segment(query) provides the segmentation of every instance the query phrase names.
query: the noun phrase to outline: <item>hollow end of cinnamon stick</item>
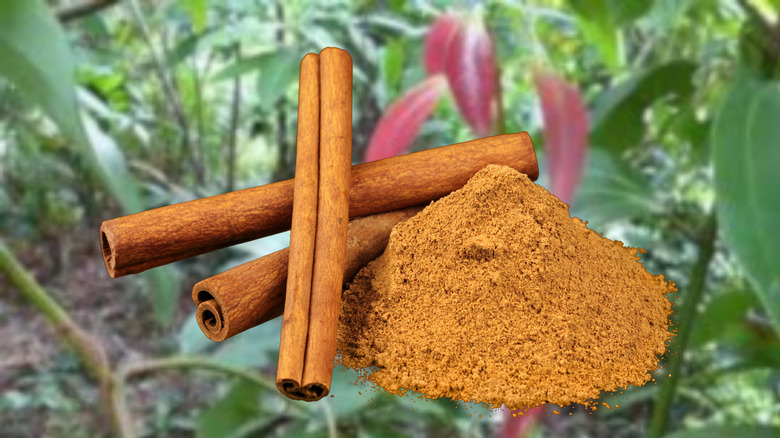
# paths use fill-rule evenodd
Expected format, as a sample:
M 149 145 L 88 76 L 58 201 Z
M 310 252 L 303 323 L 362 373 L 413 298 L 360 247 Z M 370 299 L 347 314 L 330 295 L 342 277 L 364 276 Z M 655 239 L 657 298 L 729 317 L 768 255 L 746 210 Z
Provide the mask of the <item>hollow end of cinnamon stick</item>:
M 114 246 L 112 245 L 113 237 L 109 231 L 105 229 L 104 225 L 101 225 L 100 232 L 100 241 L 101 253 L 107 272 L 111 278 L 116 278 L 116 259 L 114 251 Z
M 280 392 L 284 395 L 290 398 L 295 400 L 308 401 L 315 401 L 319 398 L 312 398 L 311 395 L 302 388 L 298 382 L 292 379 L 283 379 L 277 382 L 277 387 Z
M 210 339 L 217 342 L 221 342 L 227 338 L 229 333 L 228 322 L 224 317 L 221 305 L 218 300 L 208 290 L 201 290 L 197 292 L 197 303 L 196 318 L 199 326 L 204 334 Z
M 308 396 L 307 401 L 316 401 L 328 395 L 330 389 L 325 384 L 321 383 L 310 383 L 303 388 L 303 392 Z

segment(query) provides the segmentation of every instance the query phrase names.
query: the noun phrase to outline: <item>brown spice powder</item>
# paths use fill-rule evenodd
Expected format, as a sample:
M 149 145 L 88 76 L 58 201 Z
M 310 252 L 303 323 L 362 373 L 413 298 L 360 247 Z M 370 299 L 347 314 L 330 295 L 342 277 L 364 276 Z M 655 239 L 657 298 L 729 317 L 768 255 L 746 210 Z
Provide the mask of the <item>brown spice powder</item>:
M 428 206 L 418 215 L 394 228 L 386 252 L 362 270 L 343 295 L 338 342 L 343 365 L 366 370 L 366 378 L 394 394 L 412 390 L 434 398 L 444 397 L 518 409 L 549 403 L 564 405 L 576 403 L 590 404 L 602 392 L 648 382 L 669 337 L 668 324 L 672 304 L 664 295 L 676 290 L 674 283 L 648 273 L 639 261 L 639 251 L 602 237 L 577 218 L 570 218 L 568 206 L 520 173 L 508 167 L 491 165 L 477 173 L 463 188 Z

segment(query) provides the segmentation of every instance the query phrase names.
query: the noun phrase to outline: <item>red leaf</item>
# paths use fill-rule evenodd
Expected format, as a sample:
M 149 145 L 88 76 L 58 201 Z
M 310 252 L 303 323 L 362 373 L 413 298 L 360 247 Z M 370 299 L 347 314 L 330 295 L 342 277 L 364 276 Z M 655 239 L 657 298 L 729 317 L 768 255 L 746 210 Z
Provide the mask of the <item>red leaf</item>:
M 573 199 L 575 190 L 580 179 L 588 145 L 588 113 L 579 90 L 552 72 L 543 72 L 535 75 L 536 88 L 540 97 L 544 128 L 547 170 L 549 175 L 550 191 L 563 201 L 570 204 Z
M 504 420 L 503 426 L 497 434 L 501 438 L 523 438 L 530 432 L 537 422 L 539 417 L 543 414 L 544 405 L 526 410 L 522 415 L 519 414 L 520 410 L 513 411 L 507 408 L 502 408 Z
M 492 134 L 496 112 L 498 79 L 496 61 L 492 39 L 482 24 L 478 22 L 469 22 L 462 25 L 452 38 L 447 48 L 445 56 L 445 71 L 456 102 L 461 114 L 477 136 L 483 137 Z
M 420 128 L 433 111 L 443 91 L 446 87 L 446 79 L 441 75 L 433 75 L 409 91 L 391 105 L 384 114 L 374 130 L 365 153 L 365 161 L 373 161 L 397 155 L 406 152 L 417 136 Z
M 445 14 L 438 17 L 430 28 L 425 39 L 424 54 L 424 61 L 425 69 L 428 75 L 432 75 L 444 72 L 445 66 L 445 56 L 448 45 L 461 26 L 461 22 L 460 18 L 452 14 Z

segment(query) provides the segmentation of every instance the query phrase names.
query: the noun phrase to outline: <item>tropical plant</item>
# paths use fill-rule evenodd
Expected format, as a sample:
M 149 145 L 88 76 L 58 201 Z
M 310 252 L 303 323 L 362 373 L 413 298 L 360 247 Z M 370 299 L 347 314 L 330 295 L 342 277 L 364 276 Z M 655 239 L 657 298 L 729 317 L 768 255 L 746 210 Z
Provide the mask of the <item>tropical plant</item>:
M 780 173 L 773 171 L 780 162 L 780 5 L 775 0 L 681 1 L 546 0 L 502 2 L 276 2 L 260 0 L 74 1 L 7 0 L 0 7 L 0 269 L 1 313 L 0 415 L 9 436 L 469 436 L 778 436 L 780 425 L 780 273 L 771 250 L 780 244 Z M 112 282 L 103 273 L 93 240 L 102 219 L 293 176 L 297 69 L 302 55 L 332 44 L 351 52 L 355 67 L 354 157 L 367 161 L 484 136 L 527 130 L 532 134 L 542 168 L 539 182 L 572 206 L 572 212 L 609 237 L 649 251 L 641 257 L 648 270 L 676 280 L 674 339 L 650 385 L 603 396 L 621 408 L 593 412 L 578 408 L 536 409 L 517 417 L 472 405 L 389 396 L 356 382 L 354 371 L 336 369 L 332 399 L 311 405 L 280 398 L 270 380 L 278 351 L 279 321 L 272 321 L 217 346 L 204 338 L 192 317 L 187 288 L 202 278 L 286 245 L 284 233 L 151 271 L 139 281 L 130 277 Z M 55 336 L 72 348 L 62 352 L 43 340 Z M 193 370 L 183 376 L 166 370 Z M 43 329 L 44 318 L 56 329 Z

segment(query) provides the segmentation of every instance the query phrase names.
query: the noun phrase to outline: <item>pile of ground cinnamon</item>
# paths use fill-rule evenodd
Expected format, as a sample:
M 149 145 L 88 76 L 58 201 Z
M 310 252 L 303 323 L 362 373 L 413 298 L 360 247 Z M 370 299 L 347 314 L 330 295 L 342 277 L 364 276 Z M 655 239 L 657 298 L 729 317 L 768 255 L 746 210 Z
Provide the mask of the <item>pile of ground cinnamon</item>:
M 518 409 L 544 404 L 589 403 L 603 392 L 646 383 L 665 350 L 671 304 L 664 294 L 677 290 L 672 282 L 648 273 L 638 259 L 638 250 L 605 238 L 587 228 L 581 220 L 569 216 L 568 206 L 520 173 L 508 167 L 492 165 L 480 171 L 463 188 L 428 206 L 423 212 L 394 228 L 386 252 L 361 271 L 343 296 L 339 332 L 339 348 L 344 366 L 367 370 L 367 378 L 394 394 L 412 390 L 434 398 L 444 397 Z

